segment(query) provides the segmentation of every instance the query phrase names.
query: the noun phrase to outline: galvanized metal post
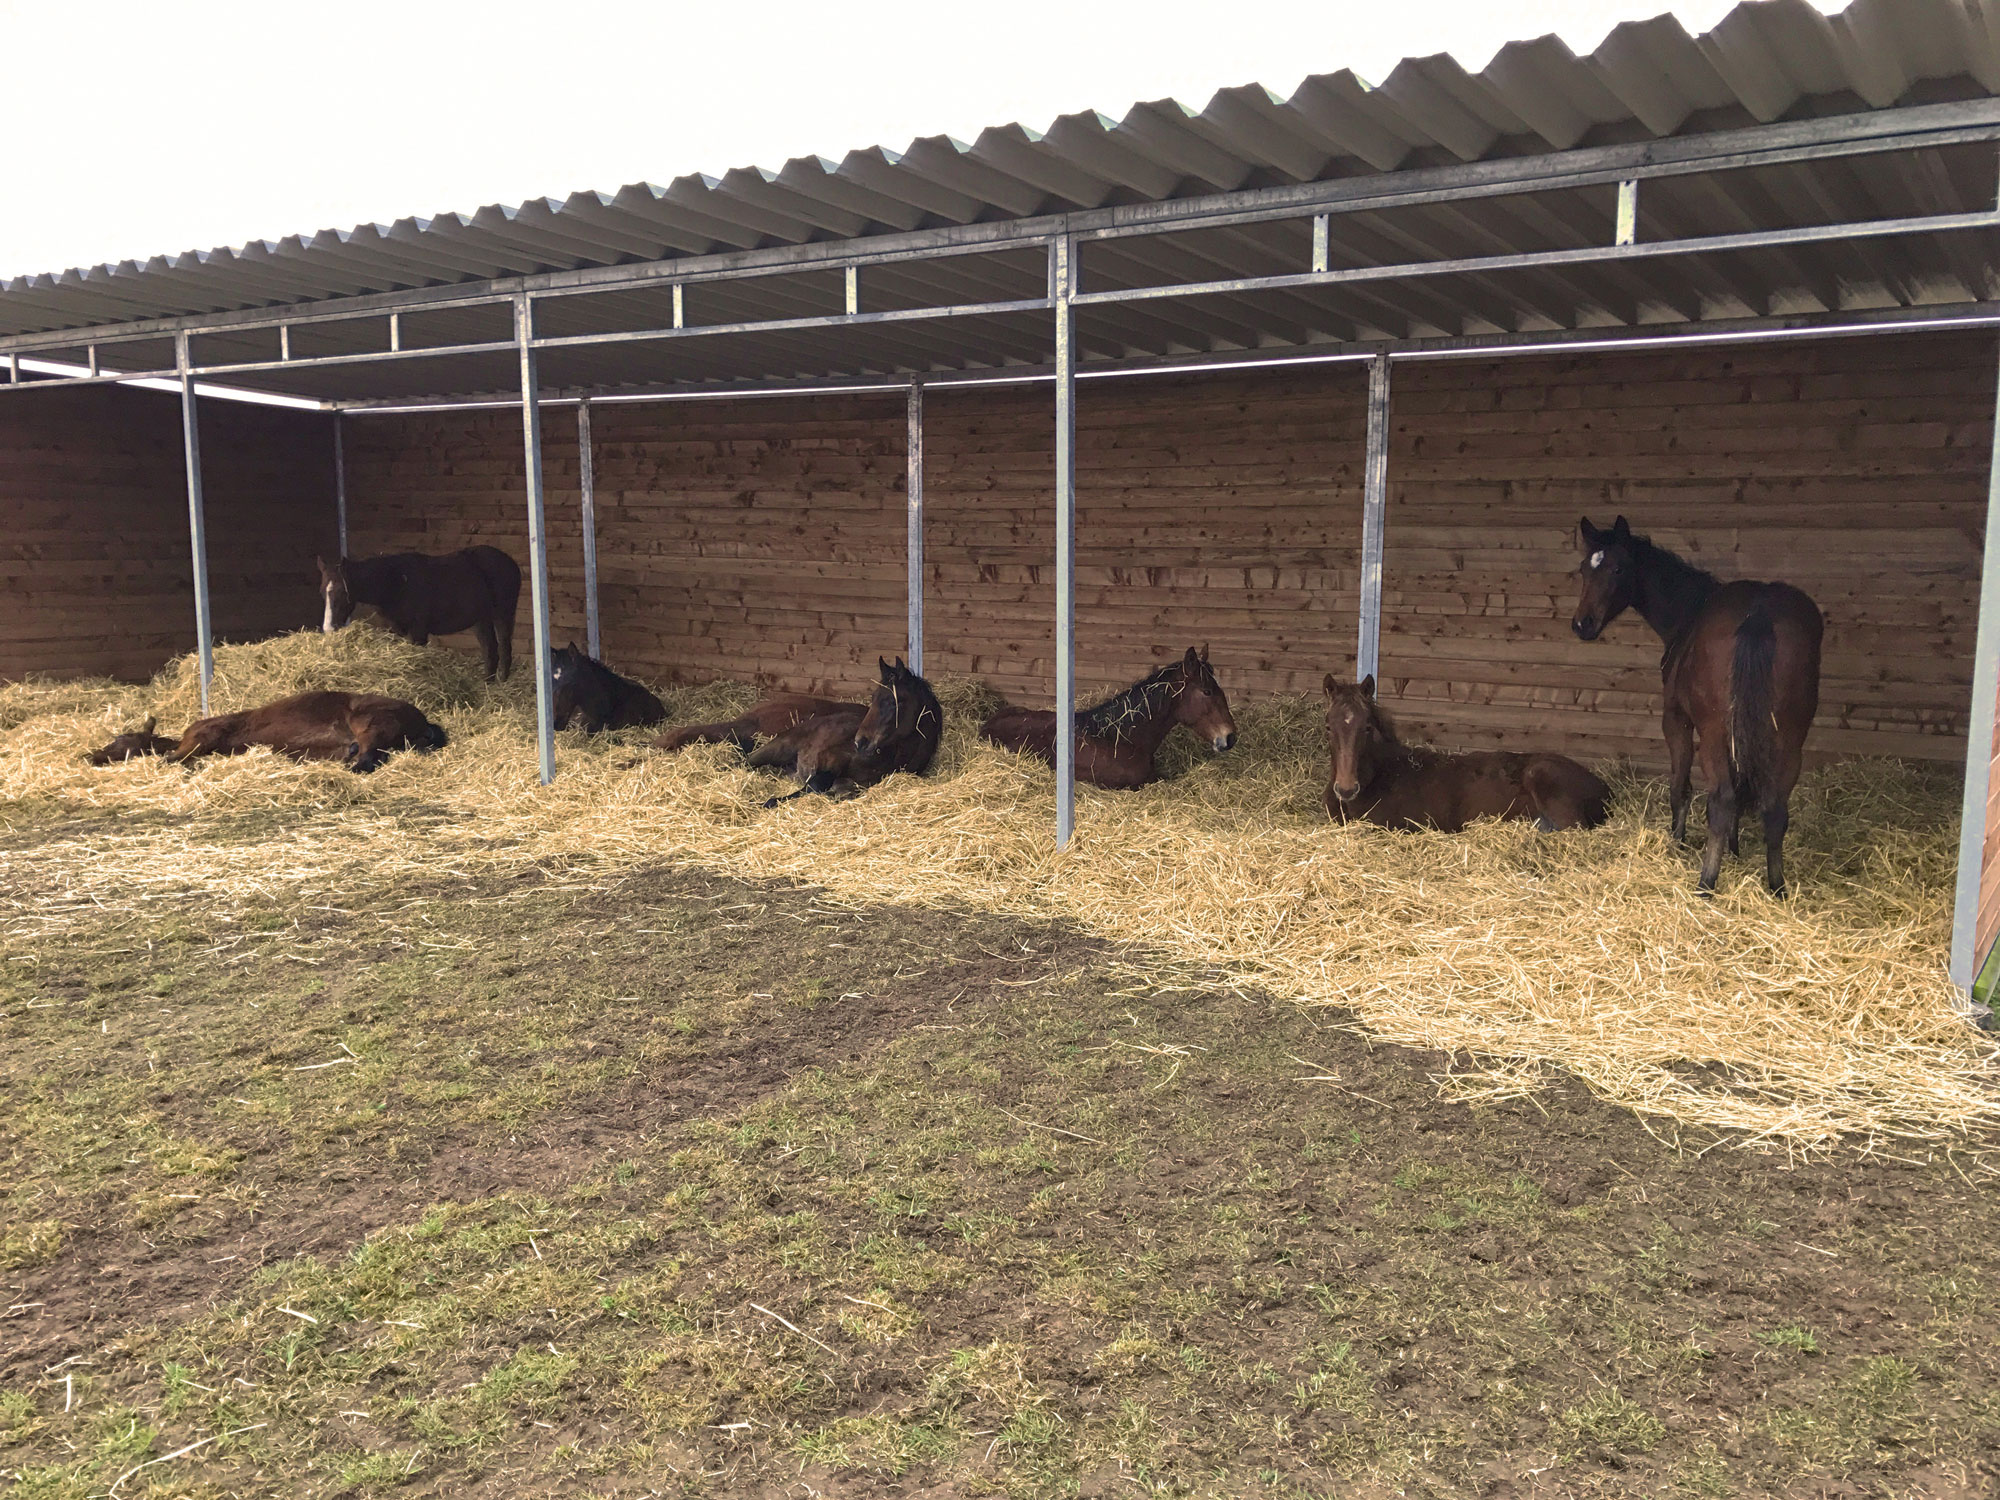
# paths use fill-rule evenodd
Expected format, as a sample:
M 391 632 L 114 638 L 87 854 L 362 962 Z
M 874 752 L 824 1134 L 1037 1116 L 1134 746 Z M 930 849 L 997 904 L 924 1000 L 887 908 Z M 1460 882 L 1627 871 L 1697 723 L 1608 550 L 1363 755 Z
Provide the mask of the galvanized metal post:
M 1325 213 L 1313 216 L 1312 228 L 1311 270 L 1316 273 L 1329 271 L 1330 267 L 1330 216 Z
M 579 399 L 577 416 L 586 621 L 587 652 L 592 658 L 602 659 L 599 604 L 597 542 L 595 523 L 594 480 L 594 453 L 589 398 Z
M 176 334 L 175 351 L 180 378 L 185 467 L 189 509 L 201 714 L 209 715 L 213 664 L 212 631 L 197 401 L 189 356 L 189 335 L 185 332 Z
M 1381 620 L 1390 403 L 1390 357 L 1379 353 L 1369 364 L 1364 471 L 1364 497 L 1356 681 L 1379 675 L 1379 637 Z
M 1622 180 L 1618 185 L 1614 240 L 1615 245 L 1630 245 L 1636 243 L 1639 180 Z
M 344 413 L 338 410 L 334 413 L 333 444 L 338 555 L 343 559 L 348 556 L 349 544 L 347 486 L 347 477 L 344 452 Z
M 526 485 L 528 509 L 530 568 L 536 698 L 536 728 L 541 782 L 548 785 L 554 778 L 553 703 L 542 448 L 539 415 L 537 360 L 533 340 L 533 312 L 530 294 L 518 293 L 513 298 L 515 341 L 519 353 Z
M 1054 303 L 1056 428 L 1055 441 L 1055 581 L 1056 603 L 1055 642 L 1055 684 L 1056 835 L 1058 847 L 1067 846 L 1074 829 L 1075 761 L 1075 419 L 1075 352 L 1071 298 L 1076 289 L 1075 244 L 1066 233 L 1051 242 L 1051 293 Z
M 924 669 L 924 610 L 925 596 L 924 527 L 923 377 L 913 376 L 909 385 L 907 405 L 907 661 L 911 670 L 921 676 Z
M 2000 399 L 1996 399 L 1995 440 L 1989 463 L 1989 487 L 1968 733 L 1949 973 L 1954 984 L 1968 992 L 1977 976 L 1976 930 L 1982 882 L 1990 771 L 1994 745 L 1996 699 L 2000 697 Z

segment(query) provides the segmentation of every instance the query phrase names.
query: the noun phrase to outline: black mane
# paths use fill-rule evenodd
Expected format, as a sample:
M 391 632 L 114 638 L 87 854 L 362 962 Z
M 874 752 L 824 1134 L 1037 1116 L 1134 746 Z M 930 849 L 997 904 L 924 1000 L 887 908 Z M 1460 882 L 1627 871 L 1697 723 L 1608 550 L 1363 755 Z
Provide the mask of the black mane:
M 1077 712 L 1078 733 L 1117 744 L 1122 742 L 1136 725 L 1156 721 L 1164 711 L 1165 702 L 1178 692 L 1185 679 L 1185 662 L 1177 660 L 1159 668 L 1145 678 L 1094 706 Z

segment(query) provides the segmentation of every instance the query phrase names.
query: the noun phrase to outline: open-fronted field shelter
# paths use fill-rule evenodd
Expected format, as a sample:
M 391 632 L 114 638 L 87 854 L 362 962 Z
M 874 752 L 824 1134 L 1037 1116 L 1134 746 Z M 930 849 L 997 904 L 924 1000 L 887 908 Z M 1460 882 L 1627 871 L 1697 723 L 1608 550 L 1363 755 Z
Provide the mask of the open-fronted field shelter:
M 832 689 L 899 651 L 924 670 L 980 674 L 1018 701 L 1067 704 L 1157 666 L 1153 651 L 1206 642 L 1237 693 L 1315 690 L 1322 674 L 1378 674 L 1412 731 L 1451 747 L 1511 743 L 1659 763 L 1657 647 L 1639 630 L 1590 646 L 1571 636 L 1577 517 L 1618 515 L 1721 576 L 1782 577 L 1811 591 L 1828 617 L 1825 683 L 1812 752 L 1962 761 L 1968 773 L 1952 974 L 1964 986 L 2000 928 L 2000 879 L 1981 898 L 2000 624 L 1993 432 L 2000 275 L 2000 13 L 1974 0 L 1862 0 L 1830 18 L 1800 0 L 1769 0 L 1692 37 L 1671 17 L 1621 26 L 1588 58 L 1550 38 L 1508 46 L 1476 75 L 1444 56 L 1407 60 L 1376 86 L 1335 72 L 1282 99 L 1256 84 L 1222 91 L 1197 113 L 1172 101 L 882 149 L 245 245 L 0 283 L 0 485 L 8 587 L 0 595 L 0 673 L 145 675 L 175 653 L 315 623 L 314 556 L 499 544 L 529 561 L 543 777 L 555 776 L 547 650 L 569 639 L 649 677 Z M 1067 835 L 1072 778 L 1061 763 L 1054 818 Z

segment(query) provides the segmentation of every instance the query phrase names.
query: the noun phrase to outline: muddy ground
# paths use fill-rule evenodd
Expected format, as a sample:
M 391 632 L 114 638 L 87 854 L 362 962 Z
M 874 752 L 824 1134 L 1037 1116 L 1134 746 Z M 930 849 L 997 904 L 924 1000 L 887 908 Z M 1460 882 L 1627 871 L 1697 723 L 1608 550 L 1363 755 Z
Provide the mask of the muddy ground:
M 1995 1190 L 1974 1143 L 1889 1142 L 1819 1160 L 1679 1135 L 1565 1087 L 1475 1109 L 1438 1096 L 1448 1058 L 1371 1044 L 1330 1013 L 1204 985 L 1065 930 L 990 917 L 833 906 L 812 893 L 662 869 L 587 888 L 546 872 L 215 916 L 183 902 L 87 922 L 64 943 L 12 941 L 0 969 L 0 1475 L 18 1496 L 439 1495 L 1989 1496 L 2000 1492 Z

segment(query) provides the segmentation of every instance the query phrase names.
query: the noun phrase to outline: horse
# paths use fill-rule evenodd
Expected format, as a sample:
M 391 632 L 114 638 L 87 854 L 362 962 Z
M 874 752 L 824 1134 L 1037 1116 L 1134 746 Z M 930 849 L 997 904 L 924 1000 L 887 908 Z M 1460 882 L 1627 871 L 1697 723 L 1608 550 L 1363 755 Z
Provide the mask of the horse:
M 126 761 L 137 757 L 167 754 L 175 748 L 176 740 L 155 735 L 157 720 L 149 715 L 139 730 L 119 735 L 102 748 L 89 754 L 86 758 L 89 764 L 99 767 Z
M 759 737 L 775 736 L 816 718 L 850 714 L 858 717 L 866 712 L 867 705 L 795 694 L 779 694 L 762 700 L 733 720 L 699 724 L 666 730 L 651 743 L 654 749 L 673 752 L 695 743 L 729 743 L 746 753 L 752 751 Z
M 565 727 L 580 715 L 585 733 L 657 725 L 667 717 L 662 701 L 642 685 L 616 673 L 583 652 L 573 642 L 551 654 L 554 694 L 553 717 L 556 727 Z
M 426 751 L 446 745 L 446 733 L 409 702 L 385 696 L 323 691 L 297 694 L 250 710 L 196 720 L 174 743 L 154 738 L 153 747 L 136 753 L 157 753 L 183 765 L 208 755 L 241 753 L 260 745 L 297 759 L 337 761 L 362 774 L 383 765 L 389 752 L 409 748 Z M 122 736 L 97 754 L 107 756 L 130 736 Z
M 1079 780 L 1108 789 L 1136 789 L 1156 780 L 1155 753 L 1175 726 L 1183 724 L 1205 739 L 1217 754 L 1229 750 L 1236 743 L 1237 731 L 1225 695 L 1209 665 L 1207 649 L 1189 648 L 1184 657 L 1159 669 L 1122 692 L 1076 714 L 1075 774 Z M 1004 748 L 1034 755 L 1053 764 L 1058 715 L 1052 710 L 1034 710 L 1008 706 L 981 725 L 980 736 Z
M 380 611 L 394 633 L 421 647 L 433 636 L 472 630 L 482 644 L 487 680 L 503 680 L 511 673 L 513 631 L 522 578 L 516 561 L 498 548 L 482 545 L 439 556 L 403 552 L 370 558 L 341 558 L 331 567 L 316 557 L 324 603 L 322 629 L 329 634 L 348 623 L 357 605 L 371 605 Z
M 1571 624 L 1578 638 L 1592 642 L 1624 611 L 1635 608 L 1662 640 L 1663 730 L 1669 751 L 1672 836 L 1677 844 L 1684 840 L 1697 735 L 1707 794 L 1708 837 L 1697 888 L 1703 895 L 1713 894 L 1724 849 L 1737 854 L 1740 819 L 1746 810 L 1760 815 L 1765 836 L 1767 885 L 1774 895 L 1784 895 L 1783 841 L 1789 824 L 1789 798 L 1803 767 L 1803 746 L 1818 707 L 1823 614 L 1810 596 L 1788 583 L 1739 580 L 1725 583 L 1632 531 L 1622 514 L 1607 531 L 1582 518 L 1581 596 Z
M 746 763 L 753 768 L 791 771 L 801 783 L 798 791 L 766 801 L 766 808 L 810 793 L 849 797 L 901 770 L 920 775 L 929 768 L 943 736 L 943 712 L 931 686 L 898 657 L 893 664 L 878 657 L 878 682 L 867 705 L 851 705 L 797 722 L 751 752 Z
M 1329 673 L 1323 680 L 1331 764 L 1325 803 L 1329 816 L 1341 822 L 1360 820 L 1395 829 L 1431 828 L 1454 834 L 1481 817 L 1533 821 L 1542 832 L 1599 827 L 1607 817 L 1609 790 L 1603 781 L 1578 762 L 1560 755 L 1501 751 L 1448 753 L 1403 744 L 1391 719 L 1376 699 L 1373 675 L 1356 684 L 1340 683 Z

